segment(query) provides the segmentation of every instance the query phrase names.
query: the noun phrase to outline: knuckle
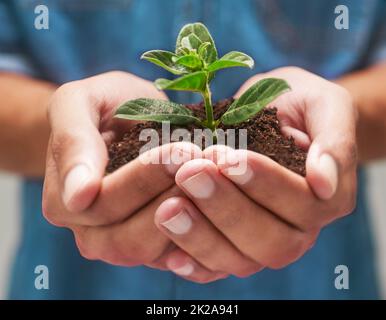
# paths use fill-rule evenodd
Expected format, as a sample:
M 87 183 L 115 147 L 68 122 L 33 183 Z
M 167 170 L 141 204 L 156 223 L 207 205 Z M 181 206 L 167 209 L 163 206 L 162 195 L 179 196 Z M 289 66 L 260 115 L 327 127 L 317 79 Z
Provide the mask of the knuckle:
M 91 260 L 97 260 L 97 258 L 93 255 L 92 250 L 84 246 L 79 246 L 78 244 L 78 249 L 79 253 L 84 259 Z
M 50 211 L 44 210 L 43 213 L 44 218 L 51 224 L 54 226 L 59 227 L 64 227 L 67 225 L 56 215 L 52 214 L 52 211 Z
M 342 201 L 341 205 L 340 205 L 338 210 L 337 213 L 339 217 L 343 217 L 350 214 L 355 210 L 356 206 L 356 197 L 355 192 L 350 193 L 346 196 L 346 200 Z
M 206 261 L 205 266 L 209 269 L 213 271 L 217 270 L 221 270 L 223 266 L 223 261 L 222 261 L 218 259 L 213 259 L 213 252 L 217 252 L 217 248 L 216 243 L 208 243 L 207 245 L 203 246 L 198 246 L 191 251 L 191 255 L 195 257 L 198 261 Z
M 42 205 L 42 213 L 44 218 L 51 224 L 57 227 L 65 227 L 66 225 L 60 218 L 60 214 L 58 214 L 58 209 L 46 198 L 48 197 L 43 196 Z
M 67 107 L 59 102 L 69 97 L 80 96 L 84 96 L 84 91 L 87 86 L 83 85 L 84 80 L 77 80 L 69 82 L 63 84 L 58 88 L 56 90 L 52 96 L 49 103 L 47 110 L 48 118 L 52 120 L 51 115 L 56 111 L 62 111 L 59 109 Z
M 229 229 L 233 228 L 237 225 L 242 221 L 243 216 L 239 210 L 238 212 L 234 211 L 224 210 L 224 213 L 221 218 L 220 216 L 218 219 L 218 225 L 219 229 Z
M 277 270 L 277 269 L 281 269 L 287 266 L 293 262 L 297 259 L 298 255 L 293 252 L 295 252 L 292 248 L 292 250 L 280 255 L 276 254 L 274 256 L 270 257 L 269 262 L 268 260 L 267 265 L 269 268 Z M 295 258 L 296 255 L 296 259 Z
M 338 84 L 331 82 L 331 84 L 335 89 L 336 94 L 340 96 L 343 99 L 348 102 L 348 106 L 349 104 L 352 108 L 354 104 L 352 96 L 348 90 L 342 86 Z
M 298 228 L 303 231 L 306 232 L 313 230 L 320 229 L 324 226 L 326 218 L 328 215 L 329 208 L 325 208 L 327 204 L 323 203 L 321 205 L 317 205 L 314 201 L 310 201 L 312 202 L 306 203 L 304 211 L 302 211 L 301 218 L 297 224 Z
M 64 97 L 78 93 L 81 89 L 80 82 L 80 80 L 76 80 L 78 81 L 73 81 L 62 84 L 59 88 L 57 88 L 53 95 L 51 101 L 50 108 L 55 108 L 59 105 L 58 104 L 54 102 L 59 101 Z
M 327 204 L 325 211 L 325 215 L 327 218 L 325 222 L 325 225 L 339 218 L 341 218 L 350 214 L 355 210 L 357 203 L 356 188 L 357 190 L 356 180 L 354 179 L 355 182 L 352 182 L 352 179 L 349 179 L 342 188 L 341 196 L 336 199 L 333 203 Z
M 216 277 L 211 274 L 210 274 L 203 276 L 195 278 L 195 279 L 192 280 L 195 282 L 201 284 L 206 284 L 212 282 L 216 280 Z
M 327 219 L 325 218 L 316 218 L 313 214 L 312 217 L 302 224 L 301 229 L 304 231 L 308 231 L 317 229 L 321 229 L 327 222 Z M 327 214 L 323 216 L 327 217 Z M 311 210 L 310 212 L 312 212 Z
M 285 267 L 299 259 L 308 249 L 310 244 L 310 240 L 306 234 L 297 231 L 297 235 L 292 236 L 289 240 L 289 237 L 279 244 L 276 248 L 280 248 L 276 252 L 269 256 L 265 264 L 269 267 L 273 269 L 280 269 Z
M 62 132 L 60 133 L 53 134 L 50 149 L 53 158 L 55 162 L 60 162 L 61 158 L 65 149 L 74 144 L 75 140 L 74 136 L 68 132 Z
M 254 274 L 262 270 L 262 266 L 248 266 L 248 267 L 238 270 L 232 274 L 239 278 L 245 278 L 249 277 Z
M 153 193 L 151 192 L 154 187 L 154 183 L 152 180 L 145 177 L 139 177 L 138 179 L 134 179 L 133 182 L 135 185 L 135 189 L 136 189 L 138 193 L 145 194 L 149 194 Z
M 90 250 L 86 247 L 78 244 L 77 246 L 78 248 L 79 254 L 84 258 L 88 260 L 96 260 L 96 258 L 92 255 Z
M 138 261 L 142 264 L 149 264 L 154 262 L 159 258 L 160 252 L 153 247 L 155 246 L 146 246 L 136 241 L 132 240 L 123 242 L 119 239 L 113 237 L 111 246 L 104 255 L 108 260 Z
M 85 231 L 81 232 L 76 231 L 78 232 L 74 232 L 75 241 L 79 252 L 82 257 L 88 260 L 96 260 L 99 258 L 96 253 L 92 248 L 83 235 Z

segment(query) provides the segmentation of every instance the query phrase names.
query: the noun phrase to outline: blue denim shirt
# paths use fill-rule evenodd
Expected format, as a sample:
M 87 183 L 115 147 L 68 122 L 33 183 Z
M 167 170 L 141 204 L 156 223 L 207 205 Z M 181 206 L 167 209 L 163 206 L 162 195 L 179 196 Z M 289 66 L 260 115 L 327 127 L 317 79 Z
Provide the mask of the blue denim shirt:
M 0 69 L 26 73 L 60 84 L 114 69 L 125 70 L 150 80 L 160 77 L 170 77 L 165 72 L 147 62 L 139 61 L 140 54 L 148 49 L 172 49 L 177 33 L 184 23 L 203 21 L 214 36 L 220 55 L 232 50 L 244 51 L 254 58 L 257 66 L 251 71 L 234 69 L 221 72 L 213 83 L 214 100 L 231 96 L 244 81 L 253 74 L 288 65 L 297 65 L 328 78 L 334 78 L 343 74 L 386 58 L 386 27 L 383 20 L 386 14 L 386 2 L 379 0 L 328 0 L 324 1 L 248 0 L 231 1 L 225 0 L 170 0 L 166 1 L 150 0 L 83 0 L 52 0 L 48 1 L 20 0 L 4 1 L 0 2 Z M 374 298 L 378 296 L 374 266 L 374 257 L 364 196 L 365 181 L 360 174 L 358 205 L 353 214 L 326 227 L 322 232 L 314 248 L 297 262 L 281 270 L 265 270 L 246 279 L 230 278 L 205 285 L 192 283 L 170 273 L 142 267 L 125 268 L 83 259 L 79 254 L 72 235 L 68 230 L 54 227 L 45 221 L 41 213 L 42 180 L 25 180 L 23 188 L 23 208 L 22 235 L 14 265 L 9 294 L 9 298 L 36 299 L 103 299 L 177 299 L 220 299 L 325 298 L 329 299 Z M 348 265 L 350 273 L 350 290 L 337 290 L 334 285 L 336 265 Z M 34 285 L 36 265 L 46 265 L 50 272 L 50 290 L 37 290 Z M 39 4 L 46 4 L 49 10 L 49 30 L 34 29 L 35 8 Z M 345 4 L 349 7 L 349 30 L 337 30 L 334 25 L 336 5 Z M 196 95 L 172 92 L 171 99 L 183 102 L 196 101 Z

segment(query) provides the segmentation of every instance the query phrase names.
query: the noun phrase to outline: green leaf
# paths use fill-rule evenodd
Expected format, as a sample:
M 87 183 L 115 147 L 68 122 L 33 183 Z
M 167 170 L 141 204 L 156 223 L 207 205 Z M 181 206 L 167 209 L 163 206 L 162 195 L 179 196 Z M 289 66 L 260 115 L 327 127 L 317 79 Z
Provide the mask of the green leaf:
M 254 84 L 247 90 L 241 95 L 239 99 L 235 100 L 229 108 L 228 111 L 238 107 L 252 103 L 258 101 L 262 102 L 263 100 L 267 100 L 266 105 L 272 101 L 281 94 L 291 89 L 286 81 L 282 79 L 274 78 L 267 78 L 259 81 Z
M 181 47 L 177 49 L 176 52 L 177 57 L 176 58 L 180 57 L 178 56 L 188 55 L 190 54 L 190 50 L 189 49 L 184 47 Z
M 200 58 L 198 56 L 194 55 L 187 55 L 177 58 L 175 61 L 176 64 L 179 64 L 190 69 L 196 70 L 201 68 L 202 66 L 202 62 Z
M 247 120 L 255 115 L 280 95 L 290 90 L 290 87 L 285 80 L 274 78 L 268 78 L 259 81 L 250 87 L 239 99 L 235 100 L 221 118 L 221 122 L 227 125 L 233 125 Z
M 259 112 L 264 108 L 264 105 L 260 104 L 259 102 L 255 102 L 248 105 L 244 105 L 243 107 L 231 110 L 231 111 L 225 113 L 221 118 L 221 122 L 226 125 L 232 125 L 240 123 L 245 121 L 252 117 Z
M 179 48 L 189 45 L 191 48 L 188 49 L 194 49 L 198 52 L 200 45 L 206 42 L 210 42 L 211 46 L 207 47 L 207 56 L 205 61 L 209 64 L 214 62 L 217 58 L 217 51 L 213 39 L 210 34 L 207 28 L 201 23 L 194 23 L 192 24 L 188 24 L 183 27 L 180 32 L 177 38 L 176 45 L 176 52 L 178 52 Z
M 158 79 L 155 81 L 155 85 L 158 89 L 163 90 L 177 90 L 196 91 L 200 92 L 200 91 L 204 90 L 206 84 L 207 78 L 207 73 L 203 71 L 199 71 L 186 75 L 182 76 L 174 80 Z
M 212 46 L 211 45 L 209 42 L 205 42 L 201 44 L 198 49 L 198 54 L 201 59 L 206 60 L 208 51 L 208 47 Z
M 124 119 L 135 120 L 153 121 L 157 122 L 168 121 L 173 124 L 181 125 L 185 125 L 196 122 L 200 122 L 200 119 L 194 117 L 192 111 L 183 105 L 168 101 L 151 99 L 143 98 L 128 101 L 119 107 L 115 113 L 115 117 Z
M 209 65 L 207 69 L 211 72 L 226 68 L 235 67 L 246 67 L 251 68 L 254 66 L 254 62 L 252 58 L 244 53 L 235 51 L 232 51 L 226 54 L 218 60 Z
M 179 75 L 184 74 L 188 72 L 184 66 L 180 65 L 176 65 L 173 60 L 177 57 L 174 53 L 168 51 L 158 50 L 152 50 L 150 51 L 144 52 L 140 59 L 144 59 L 153 63 L 165 69 L 174 74 Z
M 182 47 L 187 48 L 190 50 L 195 50 L 197 53 L 198 49 L 202 43 L 200 39 L 194 34 L 189 34 L 188 36 L 184 37 L 181 39 L 181 43 Z

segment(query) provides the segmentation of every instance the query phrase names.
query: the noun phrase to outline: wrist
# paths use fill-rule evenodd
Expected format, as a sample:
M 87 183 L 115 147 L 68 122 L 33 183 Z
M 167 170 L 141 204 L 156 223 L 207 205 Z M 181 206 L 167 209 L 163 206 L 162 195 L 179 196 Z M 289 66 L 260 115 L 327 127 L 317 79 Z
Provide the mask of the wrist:
M 386 155 L 386 147 L 383 141 L 386 134 L 386 90 L 383 79 L 386 69 L 386 65 L 379 65 L 344 76 L 335 82 L 347 89 L 351 95 L 355 106 L 358 112 L 357 140 L 359 153 L 359 162 L 363 163 L 381 158 Z
M 47 82 L 34 79 L 21 75 L 9 73 L 8 74 L 2 73 L 0 76 L 0 91 L 3 98 L 0 113 L 0 150 L 2 155 L 0 158 L 0 168 L 20 174 L 30 176 L 40 176 L 44 174 L 45 154 L 50 131 L 46 114 L 47 106 L 52 94 L 55 90 L 55 86 Z

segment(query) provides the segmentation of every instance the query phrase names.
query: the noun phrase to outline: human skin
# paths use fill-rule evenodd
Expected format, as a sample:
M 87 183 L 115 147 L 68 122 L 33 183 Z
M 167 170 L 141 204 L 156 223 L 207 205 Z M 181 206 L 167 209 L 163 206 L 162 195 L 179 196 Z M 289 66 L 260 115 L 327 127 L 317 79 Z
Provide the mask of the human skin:
M 349 93 L 339 86 L 298 68 L 282 68 L 252 78 L 241 88 L 238 95 L 256 81 L 264 77 L 285 78 L 292 88 L 291 92 L 284 94 L 274 102 L 284 131 L 292 134 L 309 151 L 306 164 L 308 175 L 304 178 L 279 165 L 269 158 L 253 152 L 216 146 L 204 151 L 204 159 L 196 159 L 186 163 L 176 173 L 176 183 L 190 199 L 174 197 L 163 202 L 156 212 L 155 223 L 178 247 L 167 260 L 168 266 L 178 271 L 188 279 L 199 282 L 215 280 L 218 272 L 240 276 L 248 276 L 265 267 L 276 269 L 284 267 L 300 258 L 314 244 L 321 229 L 333 221 L 350 213 L 355 208 L 356 182 L 356 154 L 355 133 L 356 113 Z M 244 173 L 235 175 L 228 169 L 238 163 L 237 158 L 247 162 L 248 168 Z M 221 156 L 229 161 L 217 162 Z M 243 160 L 242 153 L 247 153 L 247 159 Z M 234 156 L 224 157 L 227 151 Z M 211 279 L 211 271 L 216 272 Z
M 250 79 L 240 90 L 245 90 L 250 84 L 263 77 L 277 77 L 286 79 L 293 89 L 274 102 L 278 109 L 278 115 L 285 127 L 283 131 L 290 131 L 305 148 L 309 148 L 306 179 L 280 166 L 268 158 L 252 152 L 248 153 L 249 177 L 227 175 L 227 169 L 216 165 L 218 156 L 207 150 L 195 160 L 188 161 L 180 168 L 173 166 L 173 172 L 165 169 L 165 165 L 144 165 L 137 159 L 108 176 L 103 176 L 107 160 L 106 149 L 106 137 L 111 138 L 111 116 L 114 108 L 125 100 L 141 96 L 157 98 L 160 93 L 144 80 L 121 73 L 112 73 L 68 84 L 58 90 L 50 103 L 49 115 L 52 131 L 49 147 L 43 201 L 43 211 L 46 218 L 56 225 L 73 229 L 81 254 L 90 259 L 100 259 L 114 264 L 125 265 L 145 264 L 161 268 L 167 267 L 193 281 L 202 282 L 212 281 L 228 275 L 247 276 L 267 267 L 281 268 L 298 259 L 312 246 L 321 228 L 332 221 L 352 211 L 355 204 L 356 172 L 355 111 L 349 94 L 339 86 L 298 68 L 282 68 Z M 172 228 L 181 227 L 186 231 L 176 230 L 177 234 L 166 232 L 172 212 L 181 220 L 173 219 Z M 125 88 L 124 81 L 133 81 L 131 94 L 117 88 Z M 148 224 L 155 211 L 155 225 Z M 282 191 L 276 194 L 272 202 L 272 189 Z M 154 232 L 156 224 L 164 234 Z M 173 173 L 178 187 L 173 187 Z M 121 201 L 130 194 L 130 201 Z M 145 185 L 138 188 L 138 180 Z M 217 154 L 223 148 L 216 147 Z
M 44 176 L 45 170 L 45 155 L 50 132 L 50 127 L 46 115 L 50 99 L 58 85 L 24 75 L 0 71 L 0 94 L 2 98 L 0 102 L 0 169 L 8 171 L 25 176 L 36 177 Z M 359 162 L 364 164 L 371 161 L 386 157 L 386 146 L 384 142 L 386 135 L 386 85 L 384 78 L 386 71 L 386 61 L 361 70 L 346 74 L 335 81 L 349 91 L 359 114 L 357 130 L 359 158 Z M 28 107 L 25 106 L 28 100 Z
M 386 154 L 386 145 L 384 142 L 386 138 L 386 83 L 385 79 L 386 75 L 386 61 L 373 66 L 353 73 L 348 74 L 337 80 L 336 82 L 347 89 L 353 97 L 354 102 L 359 114 L 359 118 L 357 132 L 357 139 L 359 154 L 359 162 L 365 163 L 379 159 L 384 158 Z
M 1 98 L 0 105 L 0 170 L 4 170 L 30 177 L 40 177 L 44 175 L 45 165 L 45 159 L 48 137 L 50 132 L 49 125 L 46 115 L 50 98 L 57 88 L 55 84 L 50 83 L 22 75 L 0 72 L 0 94 Z
M 71 228 L 81 254 L 88 259 L 99 259 L 117 265 L 131 266 L 144 264 L 165 270 L 165 264 L 160 261 L 164 252 L 169 251 L 173 244 L 168 238 L 158 231 L 153 221 L 154 212 L 161 202 L 173 195 L 184 195 L 175 184 L 174 178 L 179 165 L 169 164 L 145 164 L 140 157 L 106 177 L 105 170 L 108 161 L 106 144 L 128 130 L 132 123 L 121 119 L 111 119 L 115 108 L 126 100 L 144 97 L 159 99 L 166 99 L 165 95 L 159 91 L 148 81 L 123 72 L 111 72 L 97 76 L 66 84 L 58 89 L 51 100 L 48 114 L 52 130 L 47 153 L 47 163 L 43 194 L 43 214 L 53 225 Z M 147 153 L 158 159 L 161 155 L 175 152 L 182 154 L 181 162 L 192 159 L 196 153 L 200 158 L 202 152 L 197 146 L 187 143 L 174 143 L 153 149 Z
M 89 207 L 86 209 L 82 210 L 82 206 L 87 207 L 87 204 L 92 203 L 90 208 L 95 208 L 99 198 L 93 199 L 93 194 L 96 194 L 96 190 L 98 189 L 98 183 L 95 184 L 95 180 L 90 184 L 84 186 L 83 190 L 76 192 L 76 197 L 70 200 L 71 204 L 67 203 L 71 209 L 67 208 L 61 195 L 63 192 L 63 181 L 57 185 L 60 185 L 56 191 L 56 195 L 44 193 L 48 198 L 55 213 L 55 216 L 48 212 L 46 214 L 48 218 L 58 225 L 63 225 L 67 224 L 72 226 L 73 230 L 78 231 L 77 241 L 82 253 L 88 258 L 101 259 L 113 263 L 128 265 L 143 264 L 154 265 L 154 261 L 163 256 L 162 261 L 157 261 L 156 266 L 162 268 L 165 264 L 167 268 L 172 269 L 181 273 L 186 273 L 188 269 L 192 269 L 191 267 L 180 268 L 185 266 L 181 262 L 191 262 L 193 265 L 193 272 L 187 277 L 193 281 L 202 282 L 212 281 L 218 278 L 226 276 L 228 274 L 236 274 L 241 276 L 258 271 L 265 265 L 263 264 L 256 264 L 254 260 L 248 259 L 240 260 L 240 269 L 221 271 L 213 273 L 211 269 L 202 267 L 201 263 L 198 262 L 200 260 L 188 255 L 183 251 L 174 247 L 167 239 L 170 235 L 166 233 L 166 236 L 160 236 L 161 233 L 157 233 L 154 227 L 153 218 L 152 214 L 143 215 L 147 219 L 138 219 L 139 215 L 135 215 L 131 218 L 125 221 L 129 221 L 137 217 L 136 222 L 131 225 L 134 227 L 126 227 L 123 223 L 120 232 L 118 227 L 115 229 L 108 229 L 106 223 L 111 222 L 105 220 L 107 216 L 103 216 L 103 212 L 101 212 L 101 218 L 99 219 L 97 209 L 95 216 L 89 219 L 90 221 L 86 221 L 87 214 L 83 215 L 82 213 L 91 212 Z M 130 195 L 129 191 L 119 187 L 124 187 L 128 185 L 125 184 L 124 177 L 118 177 L 118 173 L 115 177 L 119 183 L 114 188 L 115 183 L 110 183 L 111 190 L 110 195 L 111 199 L 104 202 L 109 204 L 114 203 L 114 204 L 118 201 L 114 201 L 113 194 L 118 196 L 114 199 L 119 199 L 118 203 L 123 201 L 120 200 Z M 124 86 L 122 89 L 123 94 L 121 99 L 114 99 L 111 93 L 118 90 L 116 88 L 120 86 L 115 85 L 111 92 L 108 93 L 108 98 L 115 107 L 121 102 L 130 98 L 134 98 L 132 96 L 128 96 L 126 91 L 128 86 Z M 182 194 L 178 194 L 179 191 L 172 187 L 176 194 L 165 194 L 165 198 L 160 197 L 158 202 L 155 202 L 153 206 L 150 206 L 151 202 L 148 203 L 149 208 L 148 212 L 154 213 L 159 205 L 167 198 L 175 199 L 176 195 L 178 200 Z M 55 98 L 61 99 L 65 97 L 60 96 L 65 90 L 72 91 L 73 89 L 82 90 L 77 86 L 81 83 L 77 82 L 66 86 L 58 90 L 60 94 L 58 98 L 58 92 L 53 96 Z M 141 179 L 135 178 L 131 181 L 141 181 L 139 187 L 146 191 L 146 186 L 150 185 L 145 181 L 150 179 L 149 176 L 144 175 Z M 134 164 L 129 168 L 125 168 L 124 171 L 119 171 L 119 176 L 130 175 L 130 172 L 135 172 L 137 170 Z M 308 143 L 307 140 L 308 135 L 304 135 L 296 131 L 292 131 L 291 134 L 298 133 L 300 144 Z M 160 238 L 163 245 L 166 243 L 166 246 L 161 246 L 152 250 L 148 248 L 150 243 L 157 242 Z M 158 234 L 156 238 L 145 237 L 146 232 L 141 232 L 138 226 L 143 227 L 150 233 Z M 65 117 L 60 112 L 54 116 L 57 118 L 62 118 L 64 122 L 68 121 L 69 119 Z M 133 231 L 133 237 L 129 238 L 125 236 L 121 237 L 119 234 L 129 233 L 129 231 Z M 367 73 L 366 78 L 362 81 L 367 81 L 368 85 L 367 87 L 370 87 L 371 79 Z M 113 252 L 112 257 L 104 257 L 103 255 L 106 251 Z M 84 90 L 89 89 L 89 82 L 83 82 L 84 86 L 81 86 Z M 266 172 L 273 178 L 275 174 L 274 170 L 271 169 Z M 111 132 L 106 132 L 103 136 L 107 139 L 111 138 Z M 233 254 L 240 259 L 240 250 L 235 253 L 233 250 Z M 109 194 L 107 187 L 103 190 L 107 190 L 104 194 L 106 195 L 105 199 L 107 199 Z M 159 213 L 160 209 L 157 212 L 157 219 L 162 218 L 162 214 Z M 137 96 L 146 96 L 145 93 L 139 91 Z M 83 117 L 79 117 L 79 103 L 77 106 L 78 118 L 84 119 Z M 70 221 L 62 221 L 63 217 L 69 217 Z M 64 168 L 65 164 L 61 162 L 61 166 L 64 172 L 67 172 Z M 67 132 L 71 132 L 73 128 L 67 126 Z M 68 153 L 68 159 L 73 158 L 70 151 Z M 99 227 L 94 224 L 104 224 L 104 227 Z M 86 130 L 91 130 L 92 126 L 93 125 L 86 127 Z M 312 184 L 306 186 L 309 192 Z M 280 169 L 276 174 L 276 175 L 280 177 Z M 62 105 L 63 111 L 66 107 L 65 104 Z M 161 228 L 161 232 L 165 232 L 165 228 Z M 154 92 L 149 87 L 151 92 L 150 97 Z M 187 205 L 192 205 L 192 202 L 187 202 Z M 378 116 L 377 121 L 381 122 L 381 120 Z M 55 178 L 59 181 L 60 175 Z M 229 246 L 226 243 L 224 250 Z M 171 184 L 174 185 L 174 180 L 172 179 Z M 145 249 L 144 242 L 148 245 Z M 292 201 L 291 203 L 297 203 L 298 201 Z M 208 224 L 212 228 L 214 224 Z M 79 228 L 79 226 L 85 226 L 85 228 Z M 309 238 L 306 242 L 312 242 Z M 283 129 L 288 132 L 289 128 Z M 143 82 L 140 87 L 145 86 Z M 49 172 L 47 169 L 47 176 L 49 176 Z M 180 183 L 177 176 L 177 183 Z M 222 173 L 220 177 L 225 177 Z M 169 211 L 173 214 L 173 209 Z M 168 251 L 172 251 L 168 256 Z M 127 81 L 131 81 L 134 79 L 129 79 Z M 94 102 L 99 101 L 96 98 Z M 360 78 L 364 78 L 362 74 Z M 89 113 L 86 118 L 91 115 Z M 183 178 L 183 174 L 179 176 Z M 103 203 L 102 199 L 99 203 Z M 122 207 L 120 209 L 128 209 Z M 120 217 L 120 213 L 116 215 Z M 98 87 L 98 92 L 101 92 Z M 24 142 L 20 141 L 21 145 Z M 186 170 L 186 167 L 181 169 Z M 116 192 L 121 191 L 121 194 Z M 288 201 L 285 205 L 288 206 Z M 204 213 L 203 217 L 207 216 Z M 82 231 L 87 230 L 87 233 Z M 110 230 L 110 233 L 105 231 Z M 137 259 L 132 259 L 133 256 Z M 106 81 L 102 81 L 101 82 L 106 83 Z M 101 164 L 99 168 L 103 167 Z M 158 219 L 157 223 L 161 221 Z M 306 239 L 301 238 L 302 241 Z M 210 163 L 211 167 L 213 162 Z M 95 112 L 92 112 L 95 116 Z M 87 141 L 91 141 L 89 138 Z M 92 144 L 90 148 L 93 148 Z M 274 169 L 278 169 L 276 166 Z M 112 177 L 110 181 L 113 181 Z M 297 194 L 297 200 L 299 197 Z M 98 217 L 95 220 L 94 217 Z M 149 239 L 153 239 L 150 242 Z M 123 261 L 117 261 L 121 259 Z M 106 177 L 101 180 L 108 178 Z M 194 265 L 196 262 L 197 266 Z M 100 186 L 104 184 L 99 184 Z M 265 189 L 267 189 L 265 184 Z M 335 218 L 335 216 L 330 218 Z M 142 261 L 137 261 L 142 259 Z

